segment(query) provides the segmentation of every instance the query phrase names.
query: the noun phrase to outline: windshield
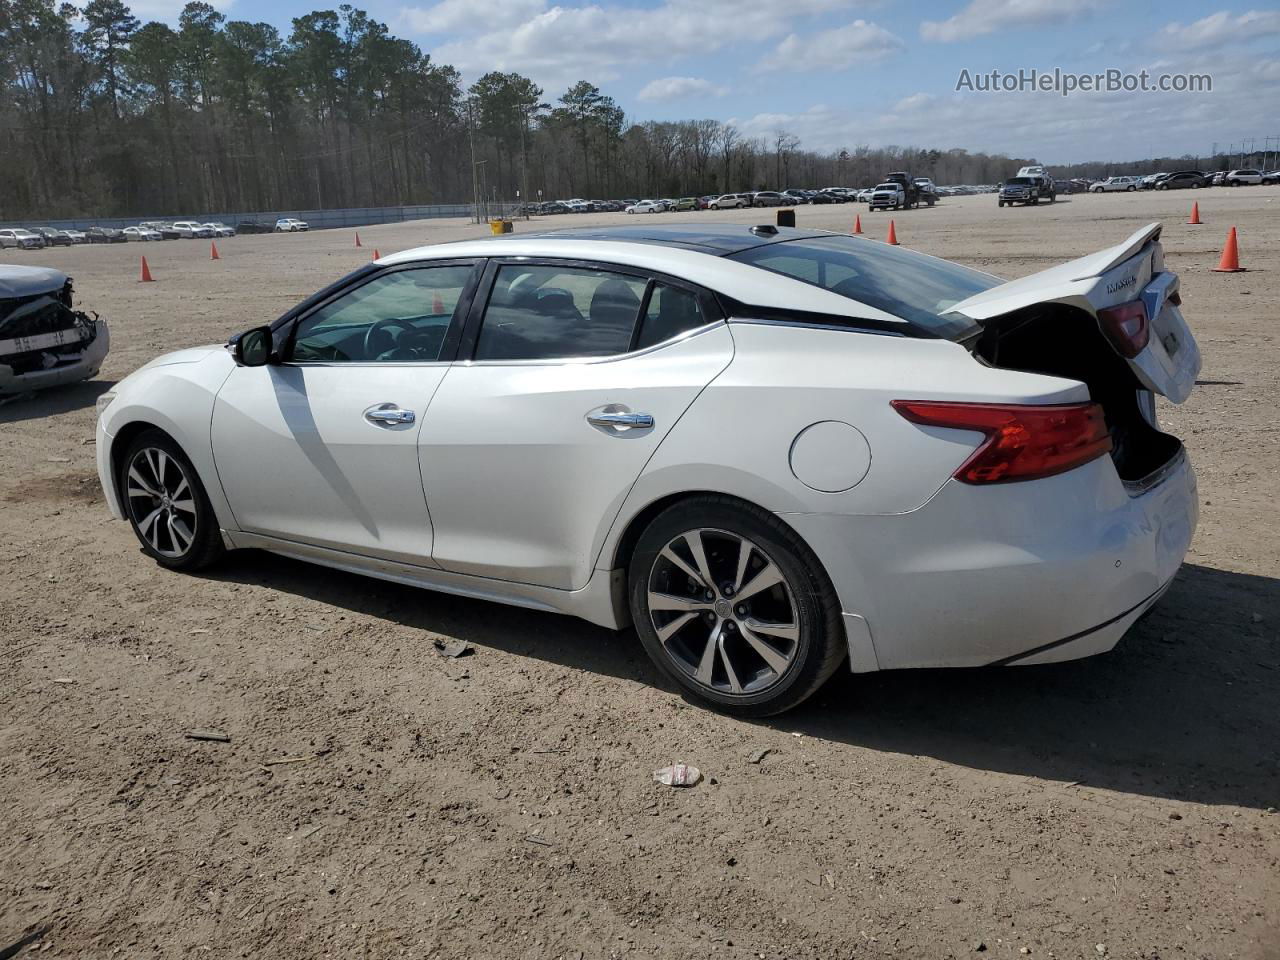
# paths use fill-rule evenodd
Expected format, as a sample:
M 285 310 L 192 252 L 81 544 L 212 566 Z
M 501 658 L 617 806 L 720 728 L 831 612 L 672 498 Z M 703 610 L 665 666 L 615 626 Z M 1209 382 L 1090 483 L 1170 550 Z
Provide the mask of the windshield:
M 850 236 L 827 236 L 759 245 L 733 254 L 728 258 L 806 282 L 904 319 L 936 336 L 958 340 L 978 329 L 969 317 L 947 313 L 955 304 L 975 294 L 1001 284 L 1003 280 L 956 264 Z
M 1012 177 L 1007 182 L 1008 185 L 1028 185 L 1032 182 L 1030 178 L 1024 177 Z

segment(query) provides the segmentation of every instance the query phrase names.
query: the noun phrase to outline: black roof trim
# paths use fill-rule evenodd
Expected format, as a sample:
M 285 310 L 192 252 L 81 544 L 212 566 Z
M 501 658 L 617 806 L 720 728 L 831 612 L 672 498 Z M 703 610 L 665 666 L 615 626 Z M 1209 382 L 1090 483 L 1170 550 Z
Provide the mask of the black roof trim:
M 764 307 L 745 303 L 722 294 L 718 297 L 731 321 L 737 319 L 748 322 L 754 320 L 782 324 L 826 327 L 873 333 L 888 334 L 917 339 L 945 339 L 908 321 L 892 321 L 875 318 L 854 317 L 788 308 Z

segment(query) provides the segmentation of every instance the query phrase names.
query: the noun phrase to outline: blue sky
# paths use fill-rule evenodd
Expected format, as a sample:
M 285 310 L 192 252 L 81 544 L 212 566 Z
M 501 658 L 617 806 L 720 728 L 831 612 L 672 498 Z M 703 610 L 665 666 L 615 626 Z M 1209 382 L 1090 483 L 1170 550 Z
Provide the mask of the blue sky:
M 706 117 L 735 122 L 747 135 L 768 137 L 783 129 L 814 149 L 896 144 L 1004 152 L 1055 163 L 1094 159 L 1126 160 L 1156 154 L 1208 155 L 1212 147 L 1280 134 L 1280 6 L 1223 6 L 1174 0 L 1157 5 L 1108 3 L 1101 0 L 950 0 L 910 4 L 881 0 L 373 0 L 359 5 L 441 61 L 457 65 L 468 82 L 489 69 L 516 70 L 537 80 L 553 100 L 573 81 L 586 78 L 614 97 L 634 120 Z M 973 74 L 1030 69 L 1078 72 L 1209 73 L 1213 92 L 1149 93 L 955 92 L 962 68 Z M 291 17 L 330 3 L 213 0 L 229 18 L 271 21 L 287 35 Z M 133 7 L 140 16 L 173 20 L 181 0 L 142 0 Z

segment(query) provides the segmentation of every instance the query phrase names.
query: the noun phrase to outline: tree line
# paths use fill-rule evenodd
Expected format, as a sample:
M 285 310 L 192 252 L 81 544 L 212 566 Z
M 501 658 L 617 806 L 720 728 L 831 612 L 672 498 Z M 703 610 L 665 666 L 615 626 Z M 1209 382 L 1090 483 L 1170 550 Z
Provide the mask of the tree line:
M 494 200 L 679 196 L 771 188 L 871 185 L 891 170 L 905 169 L 940 183 L 994 183 L 1028 160 L 957 150 L 857 146 L 826 153 L 803 149 L 799 139 L 783 129 L 756 137 L 718 119 L 630 123 L 619 105 L 593 84 L 581 80 L 555 98 L 518 73 L 490 72 L 466 87 L 460 74 L 351 4 L 294 18 L 287 36 L 268 24 L 229 19 L 204 1 L 186 4 L 175 29 L 162 22 L 140 22 L 122 0 L 90 0 L 83 8 L 50 0 L 0 0 L 0 122 L 6 160 L 0 167 L 0 219 L 286 210 Z

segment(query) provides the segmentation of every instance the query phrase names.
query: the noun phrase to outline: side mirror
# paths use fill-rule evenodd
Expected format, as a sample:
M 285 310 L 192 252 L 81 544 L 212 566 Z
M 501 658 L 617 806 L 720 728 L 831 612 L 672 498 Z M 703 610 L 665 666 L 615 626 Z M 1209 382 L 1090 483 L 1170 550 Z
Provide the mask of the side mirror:
M 268 325 L 240 333 L 231 338 L 230 343 L 236 363 L 241 366 L 254 367 L 263 366 L 271 361 L 273 346 L 272 330 Z

